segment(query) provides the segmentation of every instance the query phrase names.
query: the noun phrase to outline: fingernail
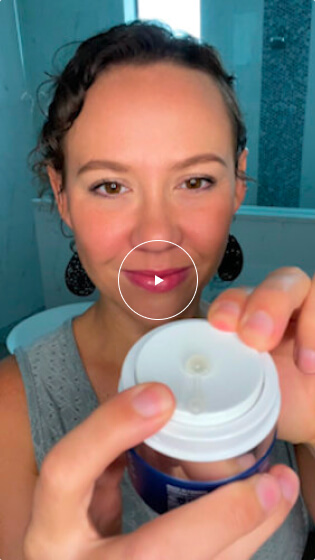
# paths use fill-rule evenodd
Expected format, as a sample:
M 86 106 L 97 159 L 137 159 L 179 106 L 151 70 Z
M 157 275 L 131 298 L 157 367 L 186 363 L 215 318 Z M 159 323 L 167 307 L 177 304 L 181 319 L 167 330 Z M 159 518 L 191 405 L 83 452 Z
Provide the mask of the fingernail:
M 228 330 L 235 327 L 236 320 L 239 316 L 241 311 L 240 307 L 237 303 L 230 301 L 223 301 L 213 306 L 213 316 L 210 314 L 211 323 L 215 326 L 219 328 Z
M 256 484 L 256 492 L 259 500 L 264 510 L 268 512 L 274 508 L 279 502 L 281 498 L 281 491 L 277 483 L 272 476 L 267 474 L 262 474 Z
M 274 323 L 270 315 L 263 311 L 256 311 L 253 315 L 249 316 L 249 317 L 242 325 L 242 332 L 248 334 L 255 333 L 255 332 L 260 334 L 267 338 L 269 338 L 273 332 L 274 328 Z
M 141 415 L 145 417 L 150 417 L 160 415 L 166 411 L 170 409 L 173 404 L 172 398 L 168 390 L 159 384 L 154 386 L 150 385 L 140 390 L 134 397 L 132 401 L 133 406 L 136 411 Z
M 315 351 L 311 349 L 303 348 L 300 348 L 296 349 L 296 357 L 295 355 L 296 362 L 298 366 L 303 372 L 308 373 L 315 373 Z
M 297 495 L 299 484 L 298 478 L 295 474 L 290 472 L 286 472 L 277 477 L 281 490 L 282 494 L 285 499 L 291 503 L 295 501 Z

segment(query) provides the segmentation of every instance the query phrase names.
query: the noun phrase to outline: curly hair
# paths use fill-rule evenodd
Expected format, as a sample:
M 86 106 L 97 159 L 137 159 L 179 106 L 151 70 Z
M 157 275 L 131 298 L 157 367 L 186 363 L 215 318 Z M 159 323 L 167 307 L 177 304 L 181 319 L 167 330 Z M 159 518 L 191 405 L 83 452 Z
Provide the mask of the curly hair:
M 37 145 L 29 154 L 29 158 L 35 155 L 40 157 L 30 168 L 39 179 L 41 184 L 39 196 L 43 195 L 50 186 L 46 168 L 48 164 L 61 174 L 62 179 L 61 192 L 66 184 L 66 173 L 64 157 L 63 139 L 82 109 L 86 93 L 101 72 L 115 65 L 143 65 L 163 61 L 168 61 L 188 68 L 201 70 L 213 78 L 221 92 L 232 124 L 236 173 L 238 174 L 238 156 L 246 146 L 246 129 L 234 90 L 235 77 L 226 72 L 215 48 L 187 34 L 176 36 L 169 27 L 159 22 L 136 20 L 127 24 L 121 24 L 81 42 L 74 55 L 59 75 L 53 75 L 46 73 L 50 78 L 53 94 L 46 119 L 39 134 Z

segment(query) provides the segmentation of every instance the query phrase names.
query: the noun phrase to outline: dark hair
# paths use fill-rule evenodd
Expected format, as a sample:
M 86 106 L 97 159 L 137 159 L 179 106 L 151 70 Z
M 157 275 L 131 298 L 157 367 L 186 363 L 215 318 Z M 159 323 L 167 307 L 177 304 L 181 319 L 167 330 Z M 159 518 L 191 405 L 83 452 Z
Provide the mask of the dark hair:
M 246 129 L 233 87 L 234 77 L 225 72 L 216 49 L 187 34 L 176 36 L 169 27 L 158 22 L 136 20 L 128 24 L 121 24 L 81 42 L 74 55 L 59 75 L 46 74 L 51 77 L 54 94 L 48 110 L 48 114 L 40 132 L 37 145 L 28 155 L 40 154 L 41 158 L 32 166 L 32 170 L 44 185 L 39 192 L 40 197 L 46 190 L 49 184 L 46 168 L 48 164 L 61 173 L 62 180 L 61 191 L 66 183 L 66 178 L 64 162 L 63 139 L 65 134 L 70 128 L 82 109 L 86 93 L 101 72 L 113 65 L 126 64 L 148 64 L 161 61 L 168 61 L 186 67 L 203 71 L 214 79 L 222 94 L 231 120 L 234 141 L 236 174 L 239 155 L 246 145 Z

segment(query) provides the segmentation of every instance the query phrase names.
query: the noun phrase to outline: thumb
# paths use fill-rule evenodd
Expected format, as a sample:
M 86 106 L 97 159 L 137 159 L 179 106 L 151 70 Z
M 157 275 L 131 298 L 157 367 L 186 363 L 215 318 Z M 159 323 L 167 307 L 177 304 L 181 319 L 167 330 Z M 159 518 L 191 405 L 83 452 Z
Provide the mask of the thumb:
M 298 477 L 291 469 L 283 465 L 277 465 L 268 473 L 256 475 L 248 479 L 225 485 L 207 495 L 160 516 L 149 523 L 142 526 L 136 531 L 108 544 L 108 558 L 116 559 L 127 558 L 131 560 L 142 558 L 176 558 L 183 560 L 191 560 L 193 554 L 194 560 L 226 560 L 232 558 L 242 559 L 249 558 L 259 547 L 278 527 L 285 519 L 292 508 L 298 496 L 299 486 Z M 93 560 L 101 560 L 105 550 L 101 548 Z M 263 527 L 267 520 L 271 520 L 268 526 Z M 251 536 L 255 533 L 255 543 Z M 256 532 L 262 527 L 261 533 Z M 154 553 L 152 548 L 154 542 Z
M 71 531 L 73 524 L 78 524 L 78 513 L 87 513 L 95 482 L 109 465 L 126 450 L 138 444 L 160 429 L 172 415 L 175 405 L 174 395 L 166 385 L 158 383 L 145 383 L 122 392 L 100 406 L 84 421 L 64 436 L 45 457 L 34 497 L 33 521 L 45 526 L 49 532 L 66 534 L 66 528 Z

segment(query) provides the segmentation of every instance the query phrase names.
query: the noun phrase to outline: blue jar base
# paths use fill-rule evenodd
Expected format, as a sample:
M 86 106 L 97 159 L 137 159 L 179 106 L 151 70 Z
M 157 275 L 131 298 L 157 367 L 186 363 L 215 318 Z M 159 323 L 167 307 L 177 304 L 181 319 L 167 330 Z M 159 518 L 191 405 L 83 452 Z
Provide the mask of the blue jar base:
M 217 488 L 226 484 L 247 478 L 255 474 L 265 472 L 269 470 L 271 463 L 270 457 L 276 438 L 276 433 L 275 433 L 271 444 L 263 456 L 252 466 L 246 470 L 233 476 L 213 481 L 200 481 L 179 479 L 164 473 L 149 464 L 133 449 L 127 451 L 127 461 L 128 471 L 134 488 L 148 506 L 158 513 L 161 514 L 190 502 L 200 497 L 209 493 Z

